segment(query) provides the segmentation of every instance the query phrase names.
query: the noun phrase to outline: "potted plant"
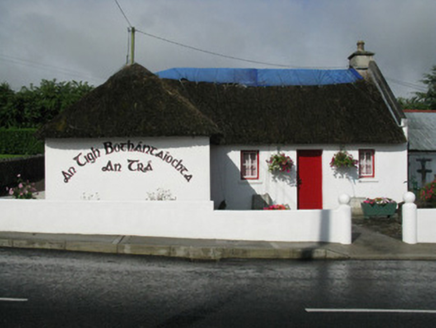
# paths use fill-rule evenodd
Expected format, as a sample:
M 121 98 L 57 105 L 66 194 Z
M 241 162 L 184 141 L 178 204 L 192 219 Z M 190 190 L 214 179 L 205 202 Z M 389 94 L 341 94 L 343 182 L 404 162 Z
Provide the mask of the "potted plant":
M 330 165 L 333 168 L 339 169 L 340 168 L 357 168 L 358 161 L 354 159 L 352 155 L 347 152 L 347 151 L 342 150 L 334 154 L 334 155 L 331 160 Z
M 392 215 L 394 215 L 397 207 L 397 203 L 393 200 L 389 198 L 383 197 L 379 197 L 375 198 L 368 198 L 360 204 L 365 217 L 381 217 L 385 216 L 389 217 Z
M 294 164 L 291 158 L 283 153 L 276 153 L 278 154 L 271 155 L 270 159 L 266 160 L 268 164 L 268 170 L 271 172 L 285 172 L 289 173 L 291 170 Z

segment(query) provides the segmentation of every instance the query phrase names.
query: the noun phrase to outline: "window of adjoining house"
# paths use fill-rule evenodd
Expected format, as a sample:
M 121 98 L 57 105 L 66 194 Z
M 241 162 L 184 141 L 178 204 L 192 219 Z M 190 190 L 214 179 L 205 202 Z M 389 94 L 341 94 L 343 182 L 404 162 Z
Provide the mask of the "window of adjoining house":
M 254 180 L 259 179 L 259 151 L 255 151 L 249 150 L 251 151 L 241 151 L 241 179 L 246 180 Z
M 370 149 L 366 149 L 362 150 L 359 150 L 359 177 L 362 178 L 370 178 L 375 176 L 374 172 L 375 172 L 374 164 L 375 162 L 374 158 L 375 152 L 374 150 Z

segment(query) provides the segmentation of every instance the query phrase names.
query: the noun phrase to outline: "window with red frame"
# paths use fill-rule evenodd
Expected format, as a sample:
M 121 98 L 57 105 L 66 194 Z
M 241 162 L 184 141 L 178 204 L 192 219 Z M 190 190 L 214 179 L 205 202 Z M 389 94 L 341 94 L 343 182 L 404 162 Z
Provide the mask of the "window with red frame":
M 371 149 L 365 149 L 363 150 L 359 150 L 359 177 L 364 178 L 370 178 L 375 176 L 374 173 L 375 169 L 374 166 L 375 161 L 374 160 L 375 151 Z
M 254 180 L 259 179 L 259 151 L 241 151 L 241 179 L 246 180 Z

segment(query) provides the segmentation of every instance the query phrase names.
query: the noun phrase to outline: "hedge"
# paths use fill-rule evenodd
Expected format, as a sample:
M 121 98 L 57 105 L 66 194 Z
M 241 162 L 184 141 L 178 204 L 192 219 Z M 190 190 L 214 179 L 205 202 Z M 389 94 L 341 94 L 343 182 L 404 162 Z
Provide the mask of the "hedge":
M 23 155 L 29 155 L 44 154 L 44 142 L 38 139 L 34 136 L 37 129 L 29 128 L 24 129 L 14 128 L 0 128 L 0 154 Z
M 34 182 L 44 179 L 45 173 L 44 162 L 45 164 L 45 159 L 43 155 L 37 155 L 24 158 L 18 158 L 6 159 L 0 160 L 0 196 L 6 194 L 6 187 L 16 187 L 17 181 L 17 175 L 20 174 L 23 180 L 28 180 Z

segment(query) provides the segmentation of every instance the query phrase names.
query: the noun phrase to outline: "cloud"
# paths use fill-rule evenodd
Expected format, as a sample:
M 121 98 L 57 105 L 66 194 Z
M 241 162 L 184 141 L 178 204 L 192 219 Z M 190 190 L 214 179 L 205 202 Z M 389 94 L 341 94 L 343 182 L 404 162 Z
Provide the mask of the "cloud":
M 436 21 L 434 15 L 436 4 L 434 0 L 376 0 L 359 1 L 337 0 L 328 1 L 288 0 L 231 0 L 183 0 L 149 1 L 118 0 L 130 23 L 139 30 L 169 40 L 212 52 L 261 62 L 288 65 L 294 67 L 347 67 L 347 58 L 356 48 L 356 42 L 361 39 L 366 40 L 366 49 L 376 53 L 375 58 L 397 96 L 407 96 L 415 90 L 402 86 L 400 82 L 419 84 L 419 80 L 436 64 L 436 35 Z M 115 2 L 99 0 L 93 1 L 5 0 L 0 3 L 0 82 L 8 82 L 15 88 L 32 83 L 38 84 L 41 79 L 76 80 L 85 80 L 95 85 L 100 84 L 125 64 L 128 53 L 128 24 Z M 136 32 L 135 60 L 152 71 L 182 66 L 199 67 L 273 67 L 199 52 Z

